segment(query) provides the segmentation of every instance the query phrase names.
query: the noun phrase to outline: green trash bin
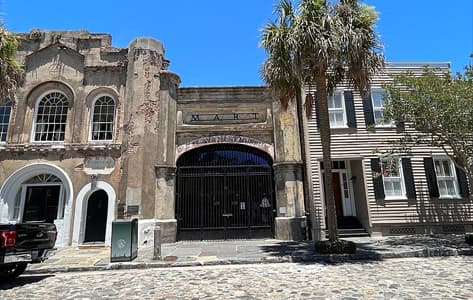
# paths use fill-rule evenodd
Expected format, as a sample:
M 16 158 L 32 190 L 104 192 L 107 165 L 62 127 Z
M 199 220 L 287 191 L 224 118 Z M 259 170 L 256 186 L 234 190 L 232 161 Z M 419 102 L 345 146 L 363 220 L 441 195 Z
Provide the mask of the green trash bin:
M 112 226 L 111 254 L 111 262 L 118 262 L 131 261 L 137 257 L 138 247 L 138 219 L 133 219 L 131 220 L 119 220 L 113 221 Z

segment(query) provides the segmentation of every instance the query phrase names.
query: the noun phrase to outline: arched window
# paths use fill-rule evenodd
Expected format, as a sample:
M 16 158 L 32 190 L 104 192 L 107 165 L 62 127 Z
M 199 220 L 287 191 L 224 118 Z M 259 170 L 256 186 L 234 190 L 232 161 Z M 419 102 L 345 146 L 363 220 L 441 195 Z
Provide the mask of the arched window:
M 66 96 L 60 92 L 55 91 L 47 94 L 38 102 L 36 113 L 34 135 L 34 141 L 64 141 L 65 132 L 68 108 L 68 100 Z
M 20 215 L 22 221 L 44 221 L 52 223 L 57 219 L 62 219 L 64 216 L 64 190 L 62 182 L 59 178 L 51 174 L 41 174 L 31 178 L 22 184 L 21 193 L 15 204 L 14 217 L 16 220 Z
M 109 96 L 101 96 L 95 100 L 93 106 L 91 126 L 90 139 L 94 141 L 109 141 L 113 140 L 114 125 L 115 107 L 115 101 Z
M 0 142 L 6 142 L 7 135 L 8 131 L 10 116 L 11 112 L 12 102 L 8 99 L 4 104 L 0 104 Z

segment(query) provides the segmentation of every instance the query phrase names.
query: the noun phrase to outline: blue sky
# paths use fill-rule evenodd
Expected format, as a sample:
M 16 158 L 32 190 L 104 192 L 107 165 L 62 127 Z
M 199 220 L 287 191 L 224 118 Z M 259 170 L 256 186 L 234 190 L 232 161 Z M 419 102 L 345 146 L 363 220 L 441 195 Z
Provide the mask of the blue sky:
M 171 62 L 170 69 L 178 74 L 182 80 L 181 86 L 210 86 L 259 85 L 263 84 L 259 75 L 259 69 L 265 58 L 265 53 L 258 45 L 260 30 L 268 20 L 273 19 L 274 0 L 185 0 L 173 1 L 151 0 L 131 1 L 117 0 L 113 1 L 87 0 L 54 1 L 50 0 L 35 1 L 29 0 L 0 0 L 4 21 L 9 29 L 18 32 L 28 32 L 31 28 L 69 30 L 87 29 L 91 32 L 112 34 L 113 45 L 117 47 L 126 47 L 131 40 L 139 36 L 149 36 L 162 41 L 166 50 L 166 56 Z M 377 30 L 385 47 L 384 52 L 389 61 L 430 61 L 451 62 L 453 71 L 459 71 L 470 62 L 469 54 L 473 52 L 473 0 L 453 0 L 449 1 L 429 0 L 366 0 L 365 3 L 375 6 L 380 15 Z

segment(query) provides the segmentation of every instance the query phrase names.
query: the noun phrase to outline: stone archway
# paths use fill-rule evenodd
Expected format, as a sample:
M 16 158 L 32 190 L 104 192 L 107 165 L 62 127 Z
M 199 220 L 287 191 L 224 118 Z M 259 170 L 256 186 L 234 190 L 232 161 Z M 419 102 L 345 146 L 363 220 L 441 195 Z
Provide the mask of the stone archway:
M 110 246 L 111 240 L 112 223 L 115 218 L 115 212 L 116 194 L 114 188 L 108 183 L 101 181 L 97 181 L 93 187 L 91 183 L 89 183 L 82 188 L 79 192 L 76 199 L 74 214 L 74 223 L 72 241 L 72 246 L 77 246 L 84 243 L 85 233 L 86 233 L 87 213 L 87 203 L 93 193 L 97 191 L 102 190 L 106 193 L 108 198 L 107 207 L 107 213 L 105 229 L 105 233 L 104 246 Z
M 58 218 L 54 220 L 58 233 L 56 242 L 56 246 L 67 246 L 69 241 L 69 235 L 71 208 L 73 189 L 71 180 L 64 170 L 54 165 L 45 163 L 34 164 L 28 165 L 16 171 L 7 178 L 0 189 L 0 222 L 22 222 L 21 218 L 22 214 L 19 213 L 19 208 L 24 207 L 25 195 L 25 185 L 30 180 L 36 177 L 47 176 L 51 175 L 58 179 L 57 185 L 61 185 L 61 201 L 58 210 L 63 213 L 58 214 Z
M 179 145 L 176 149 L 176 162 L 180 156 L 186 152 L 196 148 L 216 144 L 234 144 L 243 145 L 258 149 L 266 153 L 274 160 L 274 145 L 266 143 L 257 139 L 243 136 L 231 135 L 219 135 L 213 136 L 199 138 L 191 141 L 185 144 Z
M 266 153 L 256 148 L 238 144 L 214 144 L 196 148 L 183 154 L 177 161 L 176 192 L 176 217 L 178 224 L 178 236 L 180 240 L 193 239 L 265 238 L 274 236 L 274 210 L 275 205 L 272 169 L 272 158 Z

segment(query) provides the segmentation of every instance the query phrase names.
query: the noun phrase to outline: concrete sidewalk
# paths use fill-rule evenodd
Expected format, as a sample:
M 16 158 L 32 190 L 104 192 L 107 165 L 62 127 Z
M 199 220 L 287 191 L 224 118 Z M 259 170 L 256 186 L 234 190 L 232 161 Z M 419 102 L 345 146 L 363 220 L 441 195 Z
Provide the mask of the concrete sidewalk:
M 346 238 L 357 243 L 357 253 L 350 255 L 323 255 L 315 253 L 312 241 L 291 242 L 271 239 L 263 240 L 202 241 L 183 241 L 171 244 L 162 244 L 162 260 L 153 260 L 153 247 L 140 248 L 136 259 L 131 262 L 110 263 L 110 247 L 85 247 L 77 248 L 71 247 L 54 250 L 47 261 L 41 264 L 34 264 L 29 266 L 26 273 L 44 273 L 86 271 L 120 269 L 148 268 L 234 264 L 293 262 L 307 262 L 332 263 L 363 260 L 381 260 L 391 258 L 473 255 L 473 247 L 465 243 L 463 235 L 419 235 L 373 238 L 368 237 L 358 238 Z

